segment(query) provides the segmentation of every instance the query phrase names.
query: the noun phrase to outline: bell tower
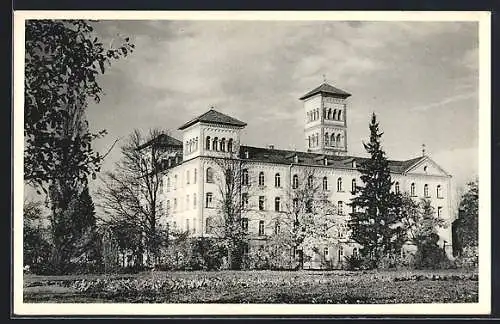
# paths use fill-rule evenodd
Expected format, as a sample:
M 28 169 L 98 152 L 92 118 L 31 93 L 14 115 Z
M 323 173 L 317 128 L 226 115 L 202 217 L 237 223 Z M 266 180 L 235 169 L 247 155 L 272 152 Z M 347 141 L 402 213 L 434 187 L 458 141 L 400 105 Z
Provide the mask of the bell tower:
M 347 152 L 347 98 L 352 95 L 325 82 L 300 98 L 303 102 L 304 106 L 305 128 L 305 136 L 306 148 L 308 152 L 335 155 L 345 155 Z

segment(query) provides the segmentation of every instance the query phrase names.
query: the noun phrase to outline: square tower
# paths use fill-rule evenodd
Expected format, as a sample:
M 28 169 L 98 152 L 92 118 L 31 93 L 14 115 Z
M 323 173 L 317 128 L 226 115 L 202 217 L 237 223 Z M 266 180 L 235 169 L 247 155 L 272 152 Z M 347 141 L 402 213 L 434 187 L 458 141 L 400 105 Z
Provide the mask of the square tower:
M 347 98 L 352 95 L 340 89 L 333 87 L 325 82 L 300 98 L 304 102 L 305 124 L 305 139 L 307 152 L 335 155 L 345 155 L 347 152 Z

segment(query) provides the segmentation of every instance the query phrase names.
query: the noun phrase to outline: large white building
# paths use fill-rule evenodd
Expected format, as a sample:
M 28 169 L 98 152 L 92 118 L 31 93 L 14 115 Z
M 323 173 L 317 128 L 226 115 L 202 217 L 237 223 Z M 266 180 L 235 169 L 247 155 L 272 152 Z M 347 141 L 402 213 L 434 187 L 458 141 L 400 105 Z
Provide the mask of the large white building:
M 349 213 L 347 204 L 352 196 L 351 187 L 360 182 L 359 165 L 365 158 L 348 155 L 347 145 L 349 106 L 348 99 L 351 94 L 324 83 L 300 98 L 303 103 L 305 151 L 280 150 L 273 147 L 254 147 L 241 145 L 240 132 L 246 127 L 246 123 L 212 109 L 179 127 L 182 132 L 182 142 L 164 134 L 159 140 L 166 150 L 166 169 L 162 189 L 164 196 L 165 222 L 182 230 L 187 230 L 194 236 L 212 236 L 211 223 L 220 211 L 215 207 L 220 193 L 215 159 L 226 158 L 230 155 L 239 159 L 244 167 L 242 174 L 252 191 L 242 199 L 247 200 L 248 210 L 243 215 L 242 225 L 247 231 L 251 249 L 261 245 L 275 229 L 274 217 L 285 210 L 287 194 L 297 182 L 298 177 L 305 169 L 314 170 L 314 177 L 320 182 L 320 187 L 346 219 Z M 407 192 L 415 198 L 428 198 L 441 218 L 453 220 L 450 203 L 450 176 L 426 154 L 406 160 L 389 162 L 395 192 Z M 358 245 L 350 240 L 347 233 L 337 245 L 320 250 L 336 266 L 346 256 L 356 252 Z M 441 244 L 451 257 L 452 238 L 450 226 L 439 230 Z

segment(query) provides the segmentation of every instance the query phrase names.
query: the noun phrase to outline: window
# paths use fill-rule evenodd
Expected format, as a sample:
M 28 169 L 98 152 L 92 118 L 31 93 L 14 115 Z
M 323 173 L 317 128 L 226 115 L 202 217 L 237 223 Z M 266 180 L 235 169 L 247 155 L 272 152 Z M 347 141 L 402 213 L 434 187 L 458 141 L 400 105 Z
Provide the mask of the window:
M 246 232 L 248 231 L 248 218 L 242 218 L 241 221 L 241 226 L 243 231 Z
M 208 208 L 212 208 L 213 206 L 212 207 L 213 194 L 209 192 L 207 193 L 206 194 L 206 207 Z
M 193 233 L 196 233 L 197 231 L 196 227 L 196 223 L 197 221 L 195 217 L 193 220 L 193 225 L 192 223 L 193 227 Z
M 338 201 L 338 213 L 339 215 L 343 215 L 343 201 Z
M 308 182 L 308 187 L 311 188 L 313 187 L 313 177 L 314 176 L 310 175 L 308 177 L 307 184 Z
M 279 187 L 281 186 L 280 183 L 280 175 L 281 174 L 277 173 L 275 175 L 275 187 Z
M 197 170 L 195 167 L 194 171 L 194 175 L 193 182 L 195 185 L 197 182 Z
M 259 175 L 259 186 L 264 186 L 265 180 L 264 176 L 264 172 L 260 172 Z
M 177 200 L 178 199 L 174 198 L 174 211 L 177 211 Z
M 357 190 L 356 185 L 356 179 L 352 179 L 351 188 L 352 193 L 355 194 L 356 192 L 356 188 Z
M 352 254 L 355 258 L 356 257 L 358 256 L 358 249 L 356 248 L 354 248 Z
M 328 190 L 328 179 L 325 175 L 325 178 L 324 176 L 322 182 L 323 188 L 323 190 L 326 191 Z
M 197 207 L 197 198 L 196 193 L 193 193 L 193 209 L 196 209 Z
M 190 232 L 190 220 L 188 219 L 186 219 L 185 228 L 188 233 Z
M 225 138 L 222 138 L 220 144 L 220 151 L 224 151 L 223 152 L 226 150 L 226 143 Z
M 248 207 L 248 193 L 243 193 L 242 196 L 242 203 L 243 209 L 247 209 Z
M 206 170 L 206 182 L 209 183 L 213 183 L 213 169 L 210 167 L 209 166 Z
M 415 183 L 411 183 L 410 190 L 410 194 L 411 196 L 415 196 Z
M 233 150 L 233 139 L 229 139 L 227 146 L 227 150 L 228 152 L 232 152 Z
M 307 200 L 305 204 L 306 211 L 307 213 L 311 213 L 313 210 L 313 204 L 312 200 Z
M 342 110 L 339 110 L 338 115 L 338 120 L 342 120 Z
M 336 146 L 335 138 L 335 134 L 332 133 L 330 139 L 330 145 L 332 146 Z
M 166 203 L 166 208 L 167 214 L 170 213 L 170 200 L 167 200 Z
M 259 223 L 259 230 L 258 234 L 259 236 L 263 236 L 265 233 L 264 221 L 262 220 L 260 220 Z
M 170 181 L 170 177 L 167 177 L 167 192 L 170 191 L 171 182 Z
M 337 138 L 336 139 L 338 147 L 339 146 L 341 146 L 341 135 L 339 134 L 337 134 Z
M 436 194 L 437 198 L 442 198 L 442 194 L 441 185 L 437 185 L 436 190 Z
M 440 205 L 437 209 L 437 217 L 440 218 L 442 217 L 442 208 Z
M 188 169 L 186 172 L 186 184 L 190 184 L 190 174 Z
M 178 189 L 177 188 L 178 177 L 176 174 L 174 177 L 174 190 Z
M 208 235 L 208 233 L 212 233 L 212 229 L 213 229 L 212 225 L 212 221 L 211 217 L 207 217 L 205 223 L 205 231 Z
M 245 168 L 242 172 L 242 184 L 244 185 L 248 185 L 249 183 L 249 176 L 247 168 L 246 170 Z
M 396 182 L 395 185 L 395 193 L 398 194 L 400 193 L 400 187 L 399 182 Z
M 262 210 L 260 211 L 264 210 L 265 197 L 263 196 L 259 196 L 259 210 Z
M 294 174 L 296 175 L 293 175 L 292 186 L 293 189 L 297 189 L 298 187 L 298 175 Z
M 276 197 L 275 200 L 275 211 L 280 211 L 280 197 Z
M 299 202 L 298 198 L 294 198 L 293 201 L 293 207 L 294 211 L 297 211 L 299 207 Z
M 212 148 L 214 151 L 218 151 L 219 147 L 218 149 L 218 137 L 215 137 L 213 140 L 212 144 Z
M 338 255 L 338 261 L 340 262 L 344 261 L 342 259 L 344 253 L 343 248 L 343 246 L 339 246 Z
M 424 197 L 429 197 L 428 184 L 424 184 Z
M 308 147 L 311 148 L 312 146 L 311 136 L 308 136 Z
M 330 250 L 326 247 L 325 246 L 323 253 L 325 258 L 328 257 L 329 251 Z
M 275 223 L 274 233 L 277 234 L 281 233 L 280 232 L 280 224 L 277 220 Z
M 186 197 L 186 210 L 189 209 L 190 202 L 190 198 L 188 194 Z
M 329 146 L 329 135 L 330 134 L 326 133 L 325 132 L 324 139 L 325 146 Z
M 211 149 L 211 140 L 210 136 L 207 136 L 206 141 L 206 149 L 209 150 Z
M 337 191 L 339 192 L 343 191 L 342 184 L 342 178 L 339 177 L 337 181 Z

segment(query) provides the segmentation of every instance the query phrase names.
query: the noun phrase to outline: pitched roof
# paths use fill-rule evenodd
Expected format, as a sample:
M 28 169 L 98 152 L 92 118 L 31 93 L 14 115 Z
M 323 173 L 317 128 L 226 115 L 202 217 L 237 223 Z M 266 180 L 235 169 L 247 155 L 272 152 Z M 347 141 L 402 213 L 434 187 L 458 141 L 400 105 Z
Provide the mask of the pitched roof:
M 198 122 L 212 123 L 219 124 L 238 126 L 243 127 L 247 125 L 246 123 L 234 118 L 219 112 L 211 108 L 210 110 L 203 114 L 189 121 L 180 127 L 179 126 L 179 130 L 182 130 Z
M 352 169 L 353 167 L 352 161 L 357 161 L 355 168 L 358 169 L 362 168 L 362 163 L 369 159 L 365 157 L 349 156 L 338 156 L 298 151 L 274 149 L 248 146 L 240 146 L 240 158 L 252 161 L 258 161 L 282 164 L 289 164 L 294 163 L 294 156 L 297 155 L 299 164 L 321 166 L 325 166 L 324 159 L 326 158 L 328 162 L 326 167 Z M 389 160 L 389 168 L 391 172 L 398 173 L 402 173 L 417 162 L 425 157 L 420 157 L 412 159 L 399 161 L 397 160 Z M 247 159 L 244 152 L 248 152 L 248 157 Z
M 174 138 L 168 135 L 164 134 L 160 134 L 160 135 L 153 139 L 137 147 L 138 150 L 142 149 L 151 145 L 157 145 L 157 147 L 163 147 L 161 148 L 170 147 L 182 147 L 183 143 L 181 141 Z
M 326 93 L 334 95 L 339 97 L 346 98 L 352 95 L 348 93 L 343 90 L 337 88 L 326 83 L 324 83 L 312 90 L 300 98 L 300 100 L 303 100 L 308 98 L 318 93 Z

